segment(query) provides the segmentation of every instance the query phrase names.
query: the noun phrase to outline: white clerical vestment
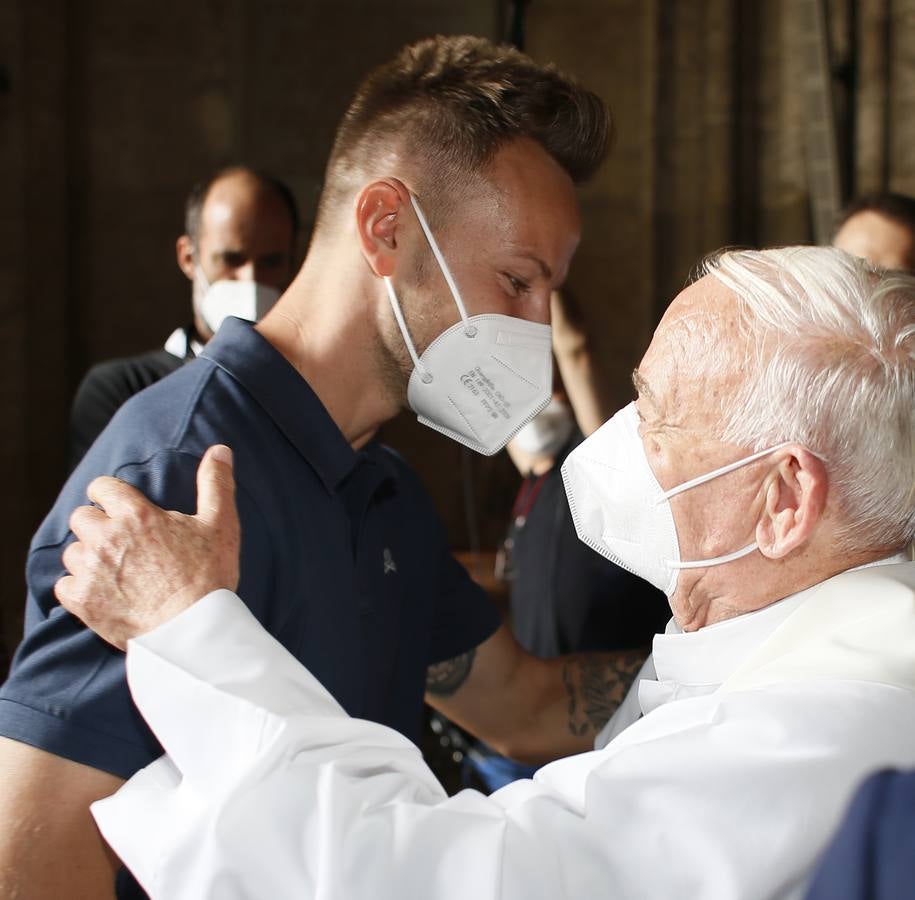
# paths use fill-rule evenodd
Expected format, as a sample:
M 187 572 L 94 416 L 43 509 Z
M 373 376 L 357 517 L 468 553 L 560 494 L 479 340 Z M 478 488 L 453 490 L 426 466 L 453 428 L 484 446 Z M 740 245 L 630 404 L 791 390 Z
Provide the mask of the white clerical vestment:
M 767 608 L 693 632 L 658 635 L 653 648 L 657 680 L 642 682 L 638 698 L 645 714 L 602 748 L 547 765 L 530 781 L 516 782 L 488 797 L 467 790 L 450 799 L 424 763 L 418 749 L 393 729 L 348 717 L 320 684 L 261 627 L 233 593 L 217 591 L 160 629 L 129 643 L 127 670 L 133 697 L 168 754 L 134 776 L 117 794 L 92 806 L 102 833 L 154 899 L 315 898 L 326 900 L 523 900 L 796 898 L 802 895 L 811 868 L 835 827 L 856 784 L 881 766 L 915 766 L 915 563 L 900 563 L 847 572 Z

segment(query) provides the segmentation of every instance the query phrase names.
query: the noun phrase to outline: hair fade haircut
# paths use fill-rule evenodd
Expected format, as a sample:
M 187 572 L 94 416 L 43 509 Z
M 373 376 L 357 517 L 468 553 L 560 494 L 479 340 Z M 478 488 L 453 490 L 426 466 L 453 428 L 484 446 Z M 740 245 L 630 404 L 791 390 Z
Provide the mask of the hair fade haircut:
M 513 47 L 494 44 L 482 38 L 468 36 L 436 37 L 405 46 L 394 59 L 372 71 L 361 84 L 339 127 L 328 164 L 318 218 L 319 226 L 328 209 L 358 187 L 355 179 L 364 175 L 374 162 L 393 147 L 406 148 L 412 158 L 423 161 L 429 182 L 418 186 L 425 191 L 458 183 L 483 168 L 504 144 L 518 138 L 534 139 L 578 184 L 590 178 L 606 156 L 611 132 L 610 114 L 602 99 L 550 65 L 540 65 Z
M 292 229 L 292 240 L 294 244 L 300 228 L 300 217 L 293 192 L 283 181 L 265 172 L 242 165 L 232 164 L 220 168 L 205 180 L 197 182 L 192 188 L 186 200 L 184 222 L 185 233 L 190 237 L 196 248 L 199 240 L 203 208 L 207 197 L 214 184 L 222 178 L 237 173 L 244 173 L 252 177 L 266 190 L 275 194 L 282 202 L 288 213 Z

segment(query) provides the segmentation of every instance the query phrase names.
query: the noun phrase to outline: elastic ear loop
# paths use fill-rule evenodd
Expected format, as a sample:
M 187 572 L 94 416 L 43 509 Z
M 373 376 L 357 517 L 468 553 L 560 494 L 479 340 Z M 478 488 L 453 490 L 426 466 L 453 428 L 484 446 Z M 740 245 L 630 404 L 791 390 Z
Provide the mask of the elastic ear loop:
M 391 280 L 389 276 L 383 276 L 383 280 L 386 287 L 392 309 L 410 355 L 415 367 L 419 371 L 422 382 L 428 384 L 433 381 L 433 377 L 423 365 L 418 356 L 413 342 L 406 324 Z
M 689 489 L 717 478 L 758 460 L 788 445 L 793 442 L 787 441 L 758 452 L 712 472 L 697 477 L 681 484 L 663 494 L 662 498 L 656 502 L 668 501 L 672 497 Z M 695 569 L 727 563 L 743 557 L 757 549 L 758 543 L 754 542 L 741 549 L 725 555 L 703 560 L 673 562 L 672 560 L 664 560 L 668 567 L 674 569 Z
M 461 319 L 465 326 L 464 332 L 467 337 L 472 338 L 478 333 L 476 327 L 468 323 L 468 316 L 458 289 L 448 266 L 436 242 L 423 212 L 415 196 L 410 192 L 410 199 L 423 232 L 447 283 L 459 312 Z M 421 363 L 403 316 L 401 308 L 389 276 L 383 276 L 384 281 L 394 315 L 405 341 L 407 348 L 415 367 L 421 374 L 422 383 L 428 384 L 433 381 L 433 376 Z
M 448 267 L 415 196 L 410 192 L 410 198 L 421 227 L 451 292 L 459 311 L 460 316 L 465 326 L 465 336 L 472 338 L 478 333 L 475 326 L 468 324 L 468 317 L 459 291 Z

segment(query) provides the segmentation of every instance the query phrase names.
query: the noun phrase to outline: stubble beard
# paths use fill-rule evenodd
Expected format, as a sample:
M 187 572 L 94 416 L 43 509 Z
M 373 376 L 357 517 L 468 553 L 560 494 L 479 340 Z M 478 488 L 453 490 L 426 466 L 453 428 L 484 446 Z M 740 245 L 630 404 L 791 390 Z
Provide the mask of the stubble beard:
M 414 267 L 410 285 L 394 285 L 407 328 L 419 357 L 442 330 L 436 323 L 436 312 L 441 308 L 442 298 L 430 295 L 425 266 L 421 260 Z M 387 395 L 403 410 L 409 407 L 407 398 L 409 381 L 414 369 L 414 362 L 389 304 L 380 329 L 381 339 L 378 343 L 378 365 Z

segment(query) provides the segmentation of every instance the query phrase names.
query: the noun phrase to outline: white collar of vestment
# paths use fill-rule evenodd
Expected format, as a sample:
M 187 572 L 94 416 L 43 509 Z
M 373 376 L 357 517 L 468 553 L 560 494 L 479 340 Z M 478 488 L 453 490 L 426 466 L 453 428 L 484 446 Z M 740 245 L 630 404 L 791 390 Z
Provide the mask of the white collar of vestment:
M 639 683 L 639 700 L 643 715 L 668 701 L 709 694 L 719 688 L 792 614 L 827 581 L 798 592 L 761 609 L 707 626 L 693 632 L 683 632 L 672 618 L 663 634 L 655 635 L 652 648 L 656 680 L 644 679 Z M 835 577 L 840 577 L 848 572 L 908 561 L 908 553 L 900 553 L 844 572 Z

